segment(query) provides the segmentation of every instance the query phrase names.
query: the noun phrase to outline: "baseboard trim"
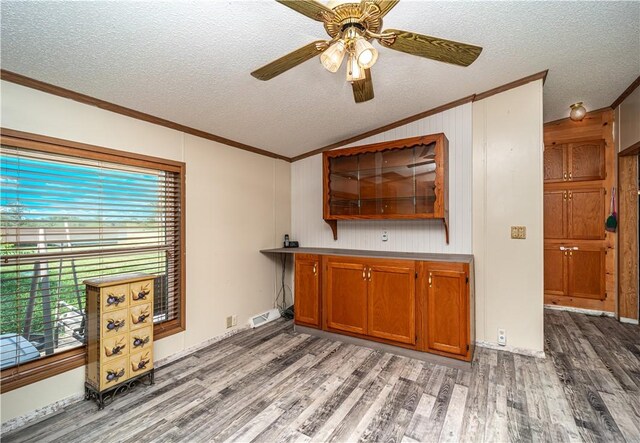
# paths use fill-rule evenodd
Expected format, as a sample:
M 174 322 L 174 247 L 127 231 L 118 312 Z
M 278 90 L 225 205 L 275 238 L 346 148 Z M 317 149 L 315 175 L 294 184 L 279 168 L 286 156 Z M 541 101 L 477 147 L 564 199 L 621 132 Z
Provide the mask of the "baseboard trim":
M 638 319 L 634 319 L 622 317 L 620 317 L 619 320 L 622 323 L 630 324 L 635 325 L 639 325 L 640 323 L 640 322 Z
M 213 337 L 202 342 L 154 362 L 155 368 L 160 368 L 176 361 L 207 347 L 251 328 L 247 325 L 226 332 L 220 335 Z
M 471 371 L 471 363 L 424 352 L 409 349 L 349 336 L 298 325 L 294 325 L 294 330 L 297 332 L 328 339 L 373 349 L 423 361 L 450 367 L 467 371 Z
M 565 311 L 586 314 L 586 315 L 599 316 L 616 317 L 614 312 L 598 310 L 587 309 L 579 308 L 564 306 L 545 304 L 544 307 L 546 309 L 550 309 L 560 311 Z
M 32 425 L 52 415 L 73 404 L 84 400 L 84 391 L 70 396 L 20 416 L 12 418 L 1 424 L 1 433 L 4 434 L 25 426 Z M 247 325 L 228 331 L 223 334 L 213 337 L 202 342 L 154 362 L 155 368 L 160 368 L 196 352 L 211 345 L 251 328 Z
M 525 348 L 506 346 L 498 345 L 500 344 L 484 341 L 479 341 L 479 340 L 475 342 L 477 346 L 494 350 L 503 351 L 526 356 L 545 359 L 546 356 L 544 351 L 538 351 Z

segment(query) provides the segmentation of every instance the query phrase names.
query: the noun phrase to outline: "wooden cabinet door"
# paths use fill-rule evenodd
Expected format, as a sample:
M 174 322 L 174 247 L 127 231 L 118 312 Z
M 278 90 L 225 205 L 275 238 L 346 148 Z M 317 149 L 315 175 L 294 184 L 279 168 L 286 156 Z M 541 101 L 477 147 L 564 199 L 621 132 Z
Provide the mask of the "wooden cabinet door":
M 416 327 L 415 312 L 416 308 L 415 289 L 415 263 L 411 261 L 393 261 L 389 260 L 384 262 L 378 261 L 368 263 L 367 278 L 369 282 L 368 293 L 368 335 L 409 344 L 416 344 Z
M 544 238 L 555 239 L 567 238 L 567 201 L 568 191 L 564 190 L 554 190 L 552 191 L 544 191 L 544 207 L 543 211 L 544 223 Z
M 597 141 L 574 143 L 568 144 L 568 156 L 569 162 L 568 169 L 570 181 L 601 180 L 605 178 L 605 144 L 604 140 L 597 140 Z
M 320 280 L 319 276 L 320 270 L 319 256 L 315 255 L 301 254 L 295 254 L 295 294 L 294 309 L 295 323 L 318 328 L 321 326 L 320 306 Z
M 565 145 L 551 145 L 545 146 L 543 155 L 544 161 L 544 182 L 547 183 L 563 181 L 567 179 L 565 164 L 566 164 L 566 152 Z
M 560 250 L 560 245 L 545 245 L 544 252 L 544 293 L 554 295 L 567 295 L 568 291 L 567 264 L 568 256 L 568 251 Z
M 427 292 L 427 349 L 454 355 L 464 356 L 468 354 L 469 336 L 469 326 L 468 321 L 469 317 L 467 273 L 458 269 L 458 264 L 440 263 L 428 263 L 427 268 L 428 287 Z
M 325 296 L 326 322 L 327 328 L 362 334 L 367 334 L 367 281 L 364 263 L 337 257 L 327 257 L 323 287 Z
M 576 297 L 602 300 L 606 297 L 605 278 L 605 249 L 596 247 L 592 248 L 586 248 L 582 247 L 578 250 L 569 251 L 569 265 L 568 269 L 569 291 L 570 295 Z
M 603 188 L 591 188 L 589 189 L 576 189 L 568 191 L 568 237 L 572 239 L 605 239 L 605 194 Z

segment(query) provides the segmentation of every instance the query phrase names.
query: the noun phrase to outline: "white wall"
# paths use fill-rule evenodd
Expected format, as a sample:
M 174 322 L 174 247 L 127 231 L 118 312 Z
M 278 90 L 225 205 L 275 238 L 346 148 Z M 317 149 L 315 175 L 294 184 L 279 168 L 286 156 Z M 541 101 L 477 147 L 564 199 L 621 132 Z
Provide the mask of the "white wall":
M 299 241 L 301 246 L 411 252 L 471 253 L 471 210 L 472 136 L 472 104 L 468 103 L 463 105 L 368 138 L 347 146 L 354 146 L 443 132 L 449 140 L 449 203 L 450 217 L 449 235 L 450 243 L 446 244 L 443 224 L 440 220 L 364 221 L 338 221 L 338 240 L 334 242 L 331 230 L 322 217 L 322 154 L 317 155 L 292 163 L 291 170 L 292 209 L 292 238 Z M 389 233 L 389 240 L 384 243 L 381 239 L 383 229 Z
M 250 316 L 273 307 L 277 279 L 276 260 L 259 253 L 259 249 L 278 246 L 284 234 L 290 231 L 290 164 L 230 147 L 10 83 L 2 81 L 2 127 L 186 162 L 186 249 L 187 253 L 186 264 L 187 331 L 155 342 L 156 361 L 225 333 L 225 316 L 237 314 L 239 325 L 243 325 Z M 80 368 L 4 394 L 0 397 L 2 422 L 83 392 L 84 370 Z
M 616 114 L 615 118 L 616 124 L 616 143 L 621 151 L 639 142 L 640 142 L 640 87 L 637 87 L 634 92 L 627 97 L 615 110 Z
M 473 250 L 476 266 L 476 340 L 494 343 L 497 341 L 497 328 L 507 329 L 507 346 L 537 351 L 543 351 L 543 162 L 542 81 L 536 81 L 473 103 Z M 526 225 L 527 235 L 526 240 L 511 240 L 509 227 L 513 225 Z

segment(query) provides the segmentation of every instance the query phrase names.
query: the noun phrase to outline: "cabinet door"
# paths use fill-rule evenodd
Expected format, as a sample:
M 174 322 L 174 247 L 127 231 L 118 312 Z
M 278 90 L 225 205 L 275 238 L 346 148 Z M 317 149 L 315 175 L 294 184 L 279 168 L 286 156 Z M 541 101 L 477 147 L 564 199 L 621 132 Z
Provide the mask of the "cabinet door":
M 296 324 L 320 328 L 320 289 L 319 268 L 320 270 L 319 258 L 317 255 L 295 254 L 295 291 L 294 312 Z
M 544 238 L 555 239 L 567 238 L 567 207 L 566 203 L 567 199 L 568 191 L 564 190 L 555 190 L 553 191 L 544 191 Z
M 367 277 L 369 281 L 368 296 L 368 335 L 409 344 L 416 344 L 416 330 L 415 311 L 416 307 L 415 292 L 415 263 L 408 261 L 387 261 L 386 263 L 376 262 L 370 262 L 367 271 Z
M 592 188 L 590 189 L 577 189 L 568 191 L 568 237 L 574 239 L 605 239 L 605 196 L 603 188 Z
M 325 285 L 324 283 L 326 306 L 326 326 L 333 329 L 362 334 L 367 334 L 367 284 L 365 266 L 362 262 L 353 262 L 343 259 L 328 258 L 326 266 Z
M 544 158 L 544 182 L 550 183 L 551 182 L 560 182 L 567 179 L 565 166 L 566 160 L 565 161 L 566 152 L 565 145 L 550 145 L 545 147 L 543 156 Z
M 595 248 L 589 249 L 579 248 L 581 249 L 569 252 L 569 270 L 568 274 L 570 295 L 576 297 L 602 300 L 606 297 L 605 280 L 605 248 Z
M 599 140 L 590 142 L 572 143 L 568 145 L 568 151 L 569 165 L 568 169 L 569 175 L 569 180 L 574 181 L 600 180 L 605 178 L 605 145 L 604 140 Z
M 553 295 L 567 295 L 568 290 L 567 267 L 568 251 L 560 250 L 560 245 L 545 245 L 544 252 L 544 292 Z
M 467 273 L 456 269 L 448 264 L 429 263 L 427 267 L 428 288 L 427 293 L 427 349 L 455 355 L 464 356 L 468 353 L 469 337 L 469 331 L 468 286 L 466 282 Z

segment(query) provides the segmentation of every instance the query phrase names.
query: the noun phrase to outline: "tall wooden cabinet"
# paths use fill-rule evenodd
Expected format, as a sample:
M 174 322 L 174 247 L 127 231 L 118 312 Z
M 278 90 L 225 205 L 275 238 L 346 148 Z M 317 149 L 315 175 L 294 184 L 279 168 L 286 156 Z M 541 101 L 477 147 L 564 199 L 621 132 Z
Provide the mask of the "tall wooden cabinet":
M 613 256 L 607 253 L 613 247 L 615 234 L 605 231 L 605 222 L 609 213 L 611 187 L 615 185 L 613 165 L 612 112 L 589 113 L 582 122 L 561 121 L 545 124 L 544 173 L 544 279 L 545 303 L 603 311 L 612 311 L 614 307 L 613 290 L 615 275 Z

